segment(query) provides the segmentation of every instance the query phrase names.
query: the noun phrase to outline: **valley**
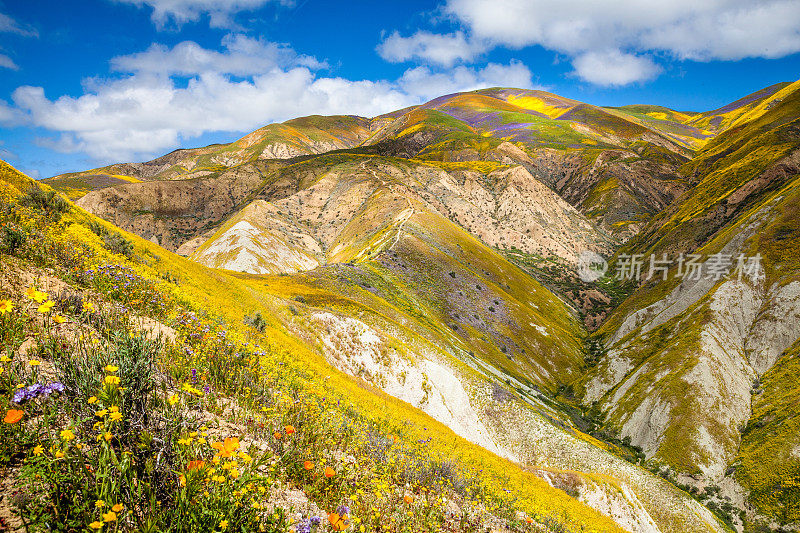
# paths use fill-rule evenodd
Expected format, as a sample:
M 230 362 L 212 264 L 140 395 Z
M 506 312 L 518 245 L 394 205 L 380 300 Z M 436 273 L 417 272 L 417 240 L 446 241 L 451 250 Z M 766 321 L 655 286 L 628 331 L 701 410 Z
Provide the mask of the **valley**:
M 49 224 L 95 249 L 102 264 L 134 264 L 186 307 L 243 331 L 248 344 L 263 338 L 280 360 L 315 384 L 326 375 L 354 409 L 409 429 L 409 442 L 439 441 L 442 455 L 469 465 L 472 456 L 490 475 L 517 490 L 519 516 L 551 517 L 535 531 L 626 531 L 636 533 L 800 530 L 800 248 L 800 82 L 775 84 L 714 111 L 685 112 L 652 105 L 601 107 L 536 90 L 493 88 L 442 96 L 421 105 L 374 117 L 310 116 L 265 126 L 229 144 L 178 150 L 148 162 L 116 164 L 32 181 L 4 163 L 1 176 L 9 206 L 37 187 L 62 193 L 69 218 Z M 651 258 L 694 256 L 725 258 L 729 275 L 685 276 L 675 260 L 666 265 L 663 277 L 646 275 Z M 587 251 L 608 260 L 608 271 L 597 280 L 582 279 L 579 265 Z M 614 277 L 632 256 L 643 259 L 641 276 Z M 732 273 L 738 258 L 757 258 L 759 266 L 742 277 Z M 25 270 L 24 257 L 0 274 Z M 153 317 L 172 327 L 175 315 Z M 120 248 L 109 234 L 131 244 Z

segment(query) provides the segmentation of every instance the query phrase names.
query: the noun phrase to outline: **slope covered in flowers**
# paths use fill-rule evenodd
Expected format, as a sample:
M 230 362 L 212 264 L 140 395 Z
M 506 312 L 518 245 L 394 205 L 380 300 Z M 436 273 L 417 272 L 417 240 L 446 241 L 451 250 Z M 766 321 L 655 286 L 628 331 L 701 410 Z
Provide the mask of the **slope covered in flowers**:
M 467 442 L 417 410 L 333 369 L 304 345 L 288 336 L 269 315 L 241 321 L 268 296 L 253 289 L 247 278 L 207 269 L 116 229 L 43 190 L 10 168 L 0 185 L 0 223 L 3 233 L 0 302 L 3 352 L 0 386 L 2 475 L 12 497 L 5 503 L 24 524 L 39 530 L 255 531 L 482 531 L 493 528 L 517 531 L 618 531 L 613 522 L 517 466 Z M 291 501 L 298 488 L 303 497 Z

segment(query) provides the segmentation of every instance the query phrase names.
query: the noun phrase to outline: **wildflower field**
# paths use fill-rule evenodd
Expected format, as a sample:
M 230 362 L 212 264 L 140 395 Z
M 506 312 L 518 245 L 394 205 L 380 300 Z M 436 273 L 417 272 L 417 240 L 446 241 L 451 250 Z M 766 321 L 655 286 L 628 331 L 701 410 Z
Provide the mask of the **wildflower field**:
M 173 254 L 89 215 L 3 163 L 0 167 L 0 447 L 0 528 L 34 531 L 246 531 L 283 532 L 339 531 L 386 532 L 457 531 L 619 531 L 613 522 L 518 466 L 466 441 L 420 411 L 336 370 L 267 315 L 254 324 L 247 314 L 262 308 L 267 295 L 259 291 L 257 277 L 208 269 Z

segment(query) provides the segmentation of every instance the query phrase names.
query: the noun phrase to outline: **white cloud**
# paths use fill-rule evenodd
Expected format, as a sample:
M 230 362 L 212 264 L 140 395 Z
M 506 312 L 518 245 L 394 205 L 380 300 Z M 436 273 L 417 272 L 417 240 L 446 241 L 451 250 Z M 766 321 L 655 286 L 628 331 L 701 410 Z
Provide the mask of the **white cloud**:
M 321 68 L 325 65 L 310 56 L 299 56 L 289 46 L 252 38 L 239 34 L 233 34 L 225 37 L 221 43 L 226 50 L 222 52 L 203 48 L 193 41 L 185 41 L 171 48 L 153 43 L 146 51 L 125 56 L 114 57 L 111 61 L 112 69 L 123 72 L 189 76 L 210 72 L 246 76 L 266 72 L 273 68 L 291 65 L 303 65 L 312 68 Z
M 378 55 L 390 62 L 403 62 L 411 60 L 421 60 L 447 67 L 453 66 L 456 62 L 473 60 L 484 49 L 483 45 L 469 42 L 462 31 L 443 35 L 431 33 L 426 31 L 419 31 L 408 37 L 403 37 L 398 32 L 394 32 L 377 47 Z
M 18 70 L 19 68 L 13 60 L 9 57 L 0 53 L 0 68 L 8 68 L 12 70 Z
M 582 79 L 596 85 L 605 86 L 623 86 L 631 83 L 653 79 L 659 74 L 661 68 L 646 57 L 623 53 L 618 50 L 609 50 L 600 52 L 587 52 L 579 55 L 571 62 L 575 68 L 575 74 Z
M 462 24 L 469 32 L 469 39 L 487 43 L 487 47 L 500 46 L 515 48 L 538 45 L 573 58 L 579 76 L 589 81 L 593 79 L 604 80 L 603 84 L 620 84 L 612 80 L 630 79 L 629 83 L 649 79 L 654 75 L 652 64 L 641 54 L 651 52 L 666 53 L 676 58 L 705 61 L 712 60 L 736 60 L 748 57 L 776 58 L 800 51 L 800 3 L 795 0 L 716 0 L 701 2 L 694 0 L 673 0 L 669 2 L 658 0 L 616 0 L 612 2 L 598 2 L 594 0 L 448 0 L 444 10 Z M 604 76 L 599 71 L 603 66 L 618 73 L 614 76 Z M 637 71 L 641 77 L 632 77 Z
M 23 27 L 9 16 L 2 13 L 0 13 L 0 33 L 13 33 L 25 36 L 37 36 L 38 32 L 30 28 Z
M 231 43 L 254 45 L 253 50 L 275 50 L 270 43 L 228 37 L 225 53 L 207 50 L 193 43 L 182 43 L 171 49 L 158 47 L 113 61 L 115 68 L 134 72 L 119 79 L 93 79 L 85 84 L 85 94 L 78 97 L 64 96 L 50 100 L 41 87 L 19 87 L 12 95 L 14 107 L 4 106 L 0 101 L 0 120 L 20 120 L 20 115 L 29 124 L 55 132 L 55 138 L 38 140 L 39 144 L 64 152 L 84 152 L 101 162 L 142 159 L 154 156 L 179 146 L 182 141 L 210 132 L 247 132 L 269 123 L 312 114 L 354 114 L 372 116 L 422 102 L 445 93 L 494 85 L 530 86 L 531 72 L 519 62 L 506 65 L 490 64 L 482 69 L 459 67 L 448 72 L 433 73 L 423 67 L 411 69 L 396 81 L 369 81 L 320 76 L 304 63 L 310 60 L 283 48 L 279 60 L 256 53 L 240 57 Z M 233 63 L 223 67 L 223 56 L 229 56 Z M 190 78 L 180 83 L 169 74 Z M 157 67 L 153 60 L 163 60 L 164 68 Z M 294 64 L 284 65 L 288 57 L 294 57 Z
M 800 3 L 793 1 L 771 1 L 767 2 L 748 2 L 741 6 L 731 5 L 728 9 L 708 10 L 668 24 L 663 27 L 655 26 L 646 30 L 642 37 L 642 46 L 671 52 L 679 58 L 702 61 L 715 60 L 736 60 L 749 57 L 778 58 L 800 51 Z
M 10 127 L 19 125 L 23 121 L 24 117 L 22 113 L 16 108 L 11 106 L 6 102 L 0 99 L 0 124 L 2 124 Z
M 271 2 L 287 5 L 291 5 L 293 0 L 116 0 L 117 2 L 131 4 L 141 7 L 149 5 L 153 10 L 151 17 L 153 21 L 160 29 L 172 22 L 178 26 L 180 26 L 188 22 L 196 22 L 206 15 L 209 15 L 209 23 L 211 27 L 220 28 L 237 28 L 233 18 L 239 12 L 255 10 Z

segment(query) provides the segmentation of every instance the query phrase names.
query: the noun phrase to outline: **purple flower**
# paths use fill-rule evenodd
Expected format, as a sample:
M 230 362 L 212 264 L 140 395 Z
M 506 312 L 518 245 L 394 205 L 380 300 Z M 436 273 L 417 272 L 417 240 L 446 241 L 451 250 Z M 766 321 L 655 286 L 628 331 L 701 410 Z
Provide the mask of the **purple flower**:
M 51 393 L 56 392 L 62 393 L 65 389 L 64 385 L 59 382 L 54 382 L 48 384 L 43 387 L 42 392 L 43 396 L 49 396 Z
M 26 394 L 26 390 L 24 389 L 19 389 L 14 395 L 12 398 L 12 402 L 15 403 L 22 403 L 25 399 Z
M 340 505 L 337 510 L 338 514 L 342 516 L 351 514 L 350 513 L 350 509 L 349 507 L 345 505 Z
M 321 518 L 316 516 L 308 519 L 301 520 L 295 527 L 296 533 L 311 533 L 313 527 L 314 529 L 321 524 Z
M 54 392 L 63 392 L 65 389 L 62 383 L 54 382 L 44 385 L 37 383 L 24 388 L 19 389 L 12 397 L 12 402 L 17 403 L 22 403 L 34 399 L 39 396 L 47 397 Z

